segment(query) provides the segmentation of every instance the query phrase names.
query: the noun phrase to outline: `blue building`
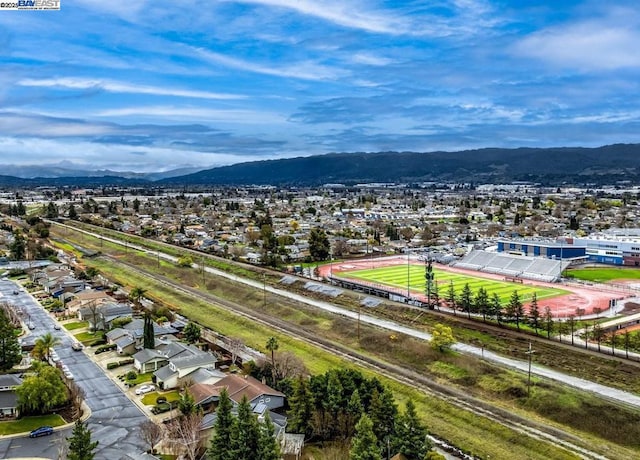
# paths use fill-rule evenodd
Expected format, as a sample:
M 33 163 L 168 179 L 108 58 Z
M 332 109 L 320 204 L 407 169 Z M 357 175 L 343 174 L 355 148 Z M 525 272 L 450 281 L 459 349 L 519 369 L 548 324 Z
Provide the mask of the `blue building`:
M 502 239 L 498 241 L 498 252 L 502 252 L 510 254 L 534 257 L 543 257 L 551 259 L 564 260 L 577 260 L 586 258 L 587 246 L 581 243 L 577 243 L 573 238 L 568 238 L 562 241 L 528 240 L 523 239 L 513 240 Z

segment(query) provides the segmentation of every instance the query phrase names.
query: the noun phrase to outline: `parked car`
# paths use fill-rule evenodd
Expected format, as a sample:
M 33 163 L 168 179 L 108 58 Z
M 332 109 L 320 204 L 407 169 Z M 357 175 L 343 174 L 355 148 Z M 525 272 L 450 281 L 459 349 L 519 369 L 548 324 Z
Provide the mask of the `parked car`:
M 72 345 L 72 349 L 75 351 L 81 351 L 83 349 L 83 345 L 79 342 L 74 342 Z
M 52 435 L 54 431 L 52 427 L 50 426 L 42 426 L 30 432 L 29 437 L 32 438 L 36 438 L 36 437 Z
M 15 295 L 19 295 L 19 291 L 18 290 L 14 290 L 13 293 Z
M 73 374 L 69 371 L 65 371 L 64 374 L 65 377 L 69 380 L 73 380 L 74 378 Z
M 153 385 L 142 385 L 135 390 L 136 395 L 140 395 L 145 394 L 151 392 L 155 390 L 155 386 Z
M 29 329 L 31 330 L 35 329 L 35 325 L 33 323 L 29 323 L 28 326 Z
M 60 330 L 61 328 L 61 326 L 60 325 L 56 323 L 54 326 L 55 331 L 56 330 Z

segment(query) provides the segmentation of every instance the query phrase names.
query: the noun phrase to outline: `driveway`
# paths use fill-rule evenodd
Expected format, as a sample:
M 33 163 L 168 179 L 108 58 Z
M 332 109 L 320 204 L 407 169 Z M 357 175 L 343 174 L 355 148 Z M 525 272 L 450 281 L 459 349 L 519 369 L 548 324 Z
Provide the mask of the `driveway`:
M 44 333 L 50 332 L 61 340 L 61 345 L 54 347 L 62 362 L 68 366 L 77 384 L 84 390 L 87 404 L 93 413 L 88 421 L 92 434 L 92 439 L 100 442 L 97 451 L 96 459 L 117 459 L 126 458 L 126 454 L 142 453 L 145 447 L 138 436 L 138 427 L 147 419 L 137 406 L 124 394 L 120 388 L 105 375 L 104 371 L 83 352 L 73 351 L 71 347 L 73 340 L 67 330 L 54 330 L 55 320 L 38 303 L 33 297 L 20 288 L 18 296 L 13 294 L 17 284 L 10 281 L 0 280 L 0 302 L 7 301 L 23 309 L 25 323 L 31 322 L 35 327 L 23 340 L 24 343 L 32 343 Z M 59 445 L 70 435 L 71 429 L 56 432 L 53 436 L 31 439 L 26 437 L 10 439 L 0 439 L 0 458 L 23 457 L 57 458 Z

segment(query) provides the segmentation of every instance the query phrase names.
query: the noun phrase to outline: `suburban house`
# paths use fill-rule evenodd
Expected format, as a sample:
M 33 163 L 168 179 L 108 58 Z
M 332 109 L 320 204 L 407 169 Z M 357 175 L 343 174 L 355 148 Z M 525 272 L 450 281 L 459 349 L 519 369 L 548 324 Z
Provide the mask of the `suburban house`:
M 95 304 L 82 308 L 78 312 L 78 318 L 82 321 L 88 321 L 90 330 L 107 330 L 111 327 L 111 323 L 118 318 L 128 318 L 132 317 L 133 313 L 131 306 L 124 304 L 111 302 L 103 304 Z
M 17 396 L 15 392 L 16 387 L 22 384 L 22 379 L 16 374 L 5 374 L 0 376 L 0 417 L 15 417 L 18 415 L 17 402 Z
M 142 350 L 134 355 L 134 367 L 140 372 L 152 372 L 155 368 L 154 376 L 157 386 L 162 389 L 169 389 L 178 387 L 187 381 L 190 383 L 202 373 L 201 369 L 215 370 L 215 366 L 218 361 L 218 357 L 211 353 L 200 350 L 194 346 L 178 342 L 170 342 L 159 346 L 154 350 Z
M 285 406 L 285 395 L 250 376 L 246 375 L 229 374 L 214 384 L 207 384 L 203 383 L 192 385 L 188 390 L 193 397 L 196 404 L 206 409 L 210 408 L 213 403 L 217 403 L 221 391 L 226 388 L 231 400 L 238 404 L 245 395 L 252 406 L 263 404 L 268 410 L 274 410 Z
M 66 306 L 69 311 L 73 313 L 77 312 L 81 308 L 87 307 L 91 304 L 102 304 L 112 302 L 113 298 L 104 291 L 84 290 L 73 295 L 73 299 L 66 303 Z
M 132 354 L 143 347 L 144 325 L 144 319 L 138 318 L 121 327 L 113 329 L 106 334 L 107 343 L 116 344 L 116 349 L 119 354 Z M 167 327 L 159 325 L 153 321 L 154 337 L 158 338 L 161 337 L 165 338 L 179 331 L 169 326 Z

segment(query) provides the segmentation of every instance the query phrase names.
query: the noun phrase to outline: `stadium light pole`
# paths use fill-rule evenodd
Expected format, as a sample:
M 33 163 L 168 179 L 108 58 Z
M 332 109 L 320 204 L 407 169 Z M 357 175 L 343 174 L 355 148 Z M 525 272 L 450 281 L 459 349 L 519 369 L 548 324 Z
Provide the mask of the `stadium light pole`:
M 529 399 L 530 394 L 531 376 L 531 369 L 532 355 L 535 351 L 532 348 L 531 342 L 529 342 L 529 347 L 527 352 L 525 352 L 528 356 L 528 371 L 527 392 L 527 396 Z

